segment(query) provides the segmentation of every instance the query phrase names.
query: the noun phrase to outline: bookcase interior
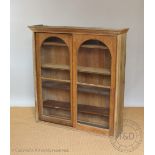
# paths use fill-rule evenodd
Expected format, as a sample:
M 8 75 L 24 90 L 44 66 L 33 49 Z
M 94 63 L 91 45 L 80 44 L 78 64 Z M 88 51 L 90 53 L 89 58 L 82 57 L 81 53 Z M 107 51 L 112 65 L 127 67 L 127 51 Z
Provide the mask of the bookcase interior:
M 77 79 L 77 111 L 77 115 L 78 123 L 97 127 L 102 128 L 109 128 L 109 111 L 110 95 L 111 73 L 111 57 L 110 52 L 107 46 L 103 43 L 97 40 L 88 40 L 82 44 L 77 52 L 78 52 Z M 69 54 L 69 50 L 67 46 L 63 40 L 55 37 L 50 37 L 44 41 L 41 47 L 41 67 L 42 89 L 43 110 L 43 114 L 52 117 L 57 117 L 63 119 L 71 119 L 71 114 L 70 91 L 70 73 Z

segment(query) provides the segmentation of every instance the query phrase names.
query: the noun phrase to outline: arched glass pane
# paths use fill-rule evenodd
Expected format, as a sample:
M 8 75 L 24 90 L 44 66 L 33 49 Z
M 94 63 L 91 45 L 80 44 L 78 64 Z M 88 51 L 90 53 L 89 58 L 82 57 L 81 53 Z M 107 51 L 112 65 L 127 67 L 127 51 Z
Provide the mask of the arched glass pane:
M 77 86 L 78 84 L 78 123 L 91 126 L 103 128 L 109 128 L 109 114 L 110 96 L 111 74 L 111 57 L 110 52 L 107 46 L 102 42 L 98 40 L 88 40 L 81 44 L 81 45 L 78 51 L 78 67 L 77 72 L 78 78 L 77 76 L 78 81 Z
M 41 71 L 42 87 L 42 91 L 43 111 L 43 115 L 49 116 L 50 117 L 71 120 L 70 101 L 70 65 L 69 50 L 67 46 L 63 40 L 57 37 L 49 37 L 42 43 L 41 50 Z

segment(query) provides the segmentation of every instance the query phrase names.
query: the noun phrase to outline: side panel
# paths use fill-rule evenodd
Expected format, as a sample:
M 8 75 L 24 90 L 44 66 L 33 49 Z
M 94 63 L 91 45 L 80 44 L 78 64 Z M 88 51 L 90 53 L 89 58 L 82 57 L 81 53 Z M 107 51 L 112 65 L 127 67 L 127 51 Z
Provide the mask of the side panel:
M 39 119 L 39 113 L 38 106 L 39 108 L 38 103 L 38 88 L 37 79 L 37 75 L 36 70 L 37 72 L 37 67 L 36 52 L 36 34 L 37 33 L 33 32 L 33 70 L 34 82 L 34 86 L 35 100 L 35 117 L 37 122 Z
M 126 51 L 126 34 L 122 34 L 117 36 L 117 57 L 116 74 L 116 88 L 115 105 L 115 113 L 114 130 L 114 135 L 115 137 L 120 136 L 118 135 L 122 132 L 123 124 L 123 116 L 124 100 L 124 92 L 125 76 L 125 67 Z

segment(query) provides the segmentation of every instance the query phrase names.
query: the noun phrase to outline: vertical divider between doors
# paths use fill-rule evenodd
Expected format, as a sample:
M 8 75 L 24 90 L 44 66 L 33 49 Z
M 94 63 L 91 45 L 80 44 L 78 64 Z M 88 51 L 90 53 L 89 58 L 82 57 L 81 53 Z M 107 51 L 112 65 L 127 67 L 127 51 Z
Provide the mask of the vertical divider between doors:
M 73 33 L 72 44 L 72 49 L 73 53 L 72 57 L 73 55 L 72 59 L 73 57 L 72 62 L 72 76 L 73 74 L 72 78 L 73 76 L 72 83 L 73 85 L 72 90 L 73 94 L 72 92 L 73 97 L 72 95 L 73 99 L 73 109 L 72 107 L 73 113 L 73 127 L 76 127 L 77 125 L 77 53 L 76 49 L 77 51 L 76 46 L 76 37 Z
M 70 97 L 71 111 L 71 123 L 73 127 L 74 119 L 74 110 L 73 101 L 74 103 L 73 98 L 73 42 L 72 44 L 73 40 L 72 36 L 69 36 L 69 46 L 70 60 Z

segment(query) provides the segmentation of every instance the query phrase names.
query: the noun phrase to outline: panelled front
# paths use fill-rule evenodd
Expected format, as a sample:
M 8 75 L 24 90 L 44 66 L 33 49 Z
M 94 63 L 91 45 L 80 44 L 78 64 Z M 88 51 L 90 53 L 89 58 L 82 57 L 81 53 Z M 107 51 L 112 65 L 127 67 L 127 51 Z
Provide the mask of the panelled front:
M 72 39 L 70 35 L 43 33 L 37 33 L 36 36 L 36 48 L 37 70 L 37 79 L 39 87 L 38 86 L 39 115 L 40 119 L 57 123 L 59 123 L 72 126 L 72 73 L 72 69 L 71 65 L 72 61 Z

